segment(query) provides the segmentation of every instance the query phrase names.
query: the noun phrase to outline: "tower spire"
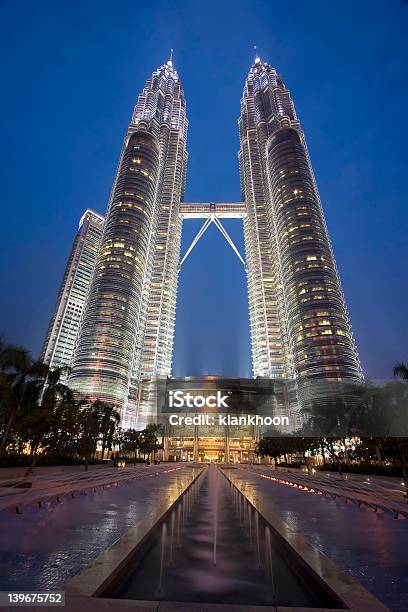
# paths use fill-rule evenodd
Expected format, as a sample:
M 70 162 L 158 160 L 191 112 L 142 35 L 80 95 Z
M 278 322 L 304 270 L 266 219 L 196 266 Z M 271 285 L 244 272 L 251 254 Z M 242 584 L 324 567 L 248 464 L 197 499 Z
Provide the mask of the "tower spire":
M 172 66 L 173 62 L 173 48 L 171 48 L 170 52 L 170 56 L 168 61 L 167 64 L 171 66 Z
M 255 53 L 254 63 L 258 63 L 260 62 L 260 58 L 258 53 L 257 50 L 257 45 L 254 45 L 254 49 Z

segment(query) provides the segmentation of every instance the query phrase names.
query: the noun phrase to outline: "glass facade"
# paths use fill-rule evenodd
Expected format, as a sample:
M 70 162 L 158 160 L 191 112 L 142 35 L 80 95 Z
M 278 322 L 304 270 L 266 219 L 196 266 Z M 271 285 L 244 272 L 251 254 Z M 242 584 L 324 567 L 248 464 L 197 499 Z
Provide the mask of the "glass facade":
M 155 196 L 159 166 L 159 149 L 153 136 L 147 132 L 137 131 L 126 138 L 112 199 L 107 215 L 99 253 L 74 356 L 70 384 L 73 388 L 90 397 L 96 396 L 107 401 L 122 404 L 126 399 L 137 349 L 138 333 L 143 313 L 143 293 L 155 208 Z
M 363 378 L 344 298 L 304 137 L 289 93 L 275 69 L 257 57 L 252 66 L 245 84 L 239 121 L 240 139 L 239 159 L 243 197 L 246 203 L 246 215 L 244 220 L 253 370 L 254 376 L 303 380 L 325 379 L 342 380 Z
M 183 194 L 187 156 L 186 147 L 187 124 L 184 96 L 177 73 L 170 59 L 165 65 L 155 71 L 138 98 L 123 146 L 106 218 L 105 228 L 74 356 L 70 384 L 73 389 L 90 397 L 98 397 L 121 408 L 123 424 L 134 422 L 140 378 L 170 373 L 172 357 L 181 227 L 179 208 Z
M 349 320 L 322 211 L 310 167 L 306 147 L 301 135 L 295 128 L 283 127 L 269 139 L 267 150 L 274 226 L 276 230 L 287 324 L 287 341 L 296 377 L 311 379 L 358 379 L 361 374 Z
M 100 240 L 102 235 L 104 220 L 103 216 L 91 210 L 87 209 L 80 219 L 79 228 L 72 247 L 58 295 L 54 313 L 50 322 L 41 355 L 41 360 L 50 365 L 52 369 L 66 366 L 70 366 L 85 302 L 93 272 Z
M 138 98 L 124 141 L 97 256 L 103 218 L 89 211 L 74 245 L 44 349 L 44 358 L 56 365 L 72 363 L 69 385 L 80 394 L 114 403 L 121 410 L 123 426 L 144 426 L 157 402 L 157 380 L 166 380 L 171 374 L 182 224 L 184 219 L 195 218 L 213 219 L 238 218 L 243 220 L 253 372 L 255 378 L 281 383 L 282 403 L 297 423 L 304 382 L 303 398 L 314 394 L 314 383 L 362 380 L 362 373 L 332 248 L 305 140 L 291 97 L 280 76 L 272 66 L 257 57 L 250 70 L 244 87 L 239 120 L 239 158 L 243 202 L 183 203 L 187 160 L 186 141 L 188 126 L 184 93 L 171 59 L 152 74 Z

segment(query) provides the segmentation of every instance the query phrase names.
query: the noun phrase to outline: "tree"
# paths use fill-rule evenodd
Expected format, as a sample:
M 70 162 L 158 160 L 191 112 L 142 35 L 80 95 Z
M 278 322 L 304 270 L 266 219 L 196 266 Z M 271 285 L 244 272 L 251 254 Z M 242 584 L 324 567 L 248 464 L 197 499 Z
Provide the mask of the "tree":
M 58 404 L 55 413 L 55 421 L 47 439 L 47 454 L 58 457 L 65 457 L 73 459 L 78 457 L 79 440 L 82 433 L 81 416 L 82 404 L 74 399 L 72 392 L 68 392 Z
M 85 458 L 85 471 L 88 470 L 89 461 L 95 455 L 99 441 L 102 447 L 102 459 L 106 448 L 111 449 L 116 428 L 120 418 L 120 416 L 115 407 L 100 400 L 96 400 L 93 402 L 82 400 L 79 415 L 79 433 L 76 451 L 78 455 Z
M 33 361 L 27 350 L 22 347 L 2 343 L 0 350 L 0 361 L 2 409 L 3 417 L 3 434 L 0 446 L 0 454 L 5 453 L 11 432 L 17 417 L 28 395 L 32 401 L 34 396 L 38 399 L 42 388 L 47 377 L 49 370 L 48 366 L 39 361 Z
M 321 438 L 313 437 L 307 437 L 299 436 L 295 434 L 293 437 L 292 447 L 294 452 L 301 454 L 309 472 L 310 468 L 310 464 L 308 463 L 306 453 L 308 452 L 312 455 L 314 455 L 320 450 L 322 441 Z
M 343 437 L 351 433 L 352 425 L 352 416 L 358 401 L 357 396 L 353 396 L 350 388 L 344 386 L 342 387 L 327 387 L 324 391 L 323 395 L 312 400 L 311 404 L 301 409 L 301 413 L 308 418 L 303 428 L 306 435 L 322 437 Z
M 95 453 L 99 437 L 100 431 L 101 406 L 102 402 L 97 401 L 92 403 L 84 403 L 83 407 L 80 412 L 79 418 L 80 424 L 80 434 L 78 440 L 77 452 L 81 456 L 85 458 L 85 471 L 88 471 L 89 462 L 91 458 Z
M 162 425 L 158 424 L 149 424 L 141 433 L 140 449 L 145 455 L 147 454 L 150 460 L 151 453 L 153 456 L 153 460 L 155 460 L 156 452 L 164 446 L 158 441 L 158 436 L 163 434 L 163 429 Z
M 120 427 L 117 427 L 114 434 L 112 441 L 113 446 L 115 446 L 119 455 L 123 448 L 123 444 L 125 443 L 126 436 L 126 432 L 131 430 L 125 430 Z
M 287 454 L 296 452 L 298 444 L 295 437 L 291 436 L 287 436 L 283 437 L 279 436 L 268 436 L 260 439 L 255 452 L 259 456 L 263 457 L 268 456 L 272 457 L 277 464 L 279 462 L 279 458 L 283 455 L 287 458 Z
M 58 436 L 61 431 L 61 418 L 62 414 L 61 407 L 74 403 L 72 391 L 65 385 L 60 382 L 61 375 L 65 374 L 66 368 L 58 368 L 47 371 L 46 381 L 42 388 L 37 387 L 33 390 L 32 386 L 28 388 L 28 392 L 33 392 L 33 396 L 26 401 L 27 406 L 17 424 L 17 428 L 20 432 L 25 431 L 25 437 L 30 446 L 31 464 L 26 473 L 29 474 L 41 455 L 37 453 L 41 448 L 41 454 L 45 454 L 52 450 Z
M 123 432 L 122 450 L 127 453 L 133 453 L 134 459 L 135 464 L 138 451 L 143 447 L 143 433 L 134 429 L 130 429 Z
M 394 376 L 400 378 L 404 380 L 408 380 L 408 364 L 402 361 L 403 362 L 397 362 L 394 367 L 393 372 Z
M 120 420 L 120 414 L 113 405 L 111 405 L 98 401 L 94 403 L 100 412 L 100 432 L 102 451 L 101 456 L 102 460 L 104 457 L 105 449 L 111 450 L 114 434 Z

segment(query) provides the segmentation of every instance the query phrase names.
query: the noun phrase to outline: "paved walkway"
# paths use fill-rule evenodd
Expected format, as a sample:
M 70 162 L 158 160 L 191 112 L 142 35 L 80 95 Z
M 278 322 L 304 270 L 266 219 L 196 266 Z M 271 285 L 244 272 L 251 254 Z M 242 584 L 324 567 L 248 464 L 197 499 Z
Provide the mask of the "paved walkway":
M 312 544 L 355 578 L 395 612 L 406 612 L 408 608 L 408 590 L 407 586 L 408 566 L 408 520 L 396 520 L 391 512 L 375 512 L 373 506 L 348 503 L 340 497 L 335 497 L 318 494 L 315 482 L 314 492 L 289 485 L 282 481 L 300 481 L 301 475 L 288 474 L 263 466 L 234 469 L 234 478 L 238 478 L 242 485 L 259 495 L 277 516 L 295 530 L 307 537 Z M 346 488 L 352 488 L 351 492 L 366 496 L 366 491 L 359 492 L 355 489 L 357 482 L 349 485 L 347 479 L 346 483 L 337 483 L 340 492 L 344 493 Z M 372 501 L 376 499 L 377 490 L 370 493 Z
M 362 477 L 345 475 L 341 478 L 340 474 L 316 472 L 312 474 L 308 474 L 300 470 L 273 469 L 269 466 L 256 466 L 247 466 L 248 470 L 253 471 L 265 478 L 296 488 L 300 487 L 330 495 L 335 498 L 339 497 L 357 505 L 366 505 L 373 508 L 376 512 L 387 511 L 393 514 L 394 518 L 404 519 L 408 518 L 408 500 L 405 494 L 405 487 L 398 479 L 383 477 L 368 476 Z
M 145 474 L 140 474 L 115 487 L 87 489 L 87 494 L 79 493 L 74 497 L 62 498 L 60 503 L 40 506 L 36 504 L 26 505 L 23 514 L 0 512 L 0 555 L 2 563 L 2 571 L 0 577 L 0 590 L 22 590 L 56 589 L 85 567 L 103 551 L 109 547 L 129 529 L 145 519 L 147 515 L 157 513 L 158 509 L 179 495 L 180 489 L 193 479 L 196 468 L 169 464 L 144 468 Z M 94 483 L 90 478 L 89 484 Z
M 114 468 L 110 466 L 94 466 L 87 471 L 76 469 L 78 466 L 63 468 L 38 468 L 33 475 L 24 480 L 23 473 L 7 478 L 0 478 L 0 512 L 6 510 L 18 513 L 24 513 L 29 506 L 39 504 L 53 505 L 61 502 L 64 498 L 72 496 L 78 493 L 87 493 L 112 486 L 137 478 L 147 477 L 153 474 L 164 472 L 179 466 L 168 464 L 162 464 L 158 466 L 142 464 L 136 464 L 136 466 L 128 468 Z M 25 480 L 32 484 L 31 488 L 24 488 L 20 485 Z
M 302 475 L 321 482 L 343 482 L 345 485 L 350 484 L 357 483 L 367 490 L 371 488 L 384 492 L 388 492 L 396 496 L 400 501 L 405 498 L 408 488 L 408 482 L 406 485 L 401 477 L 380 476 L 364 474 L 344 473 L 340 476 L 338 472 L 320 470 L 316 470 L 313 475 L 308 476 L 304 470 L 299 468 L 288 468 L 278 468 L 279 471 L 295 475 Z M 271 466 L 255 466 L 258 467 L 266 467 L 272 470 Z
M 58 465 L 56 466 L 37 466 L 33 468 L 33 473 L 30 478 L 40 479 L 49 477 L 50 476 L 66 475 L 70 473 L 75 473 L 84 472 L 84 465 Z M 7 481 L 10 481 L 23 478 L 28 467 L 0 467 L 0 485 Z M 88 468 L 89 472 L 97 471 L 112 467 L 112 463 L 109 461 L 105 463 L 95 464 L 90 464 Z M 144 464 L 135 464 L 139 466 Z

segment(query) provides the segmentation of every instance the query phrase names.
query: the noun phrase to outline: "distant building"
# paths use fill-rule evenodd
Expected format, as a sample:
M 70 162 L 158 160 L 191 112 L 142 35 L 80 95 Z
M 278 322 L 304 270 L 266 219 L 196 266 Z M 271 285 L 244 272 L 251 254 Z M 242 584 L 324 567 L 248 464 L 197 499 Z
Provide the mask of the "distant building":
M 69 257 L 58 296 L 54 313 L 50 321 L 45 342 L 42 351 L 41 358 L 45 363 L 49 364 L 52 369 L 70 365 L 84 305 L 92 276 L 104 224 L 104 217 L 88 208 L 81 217 L 78 230 Z

